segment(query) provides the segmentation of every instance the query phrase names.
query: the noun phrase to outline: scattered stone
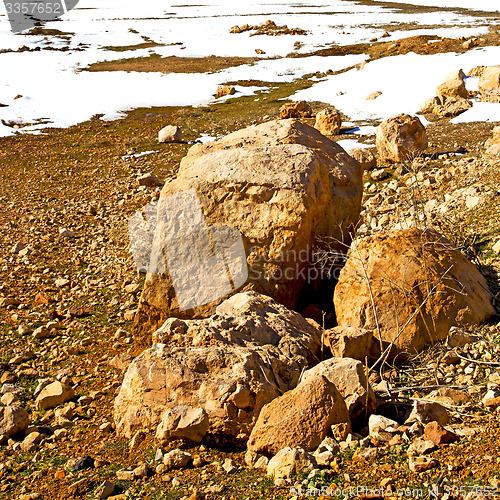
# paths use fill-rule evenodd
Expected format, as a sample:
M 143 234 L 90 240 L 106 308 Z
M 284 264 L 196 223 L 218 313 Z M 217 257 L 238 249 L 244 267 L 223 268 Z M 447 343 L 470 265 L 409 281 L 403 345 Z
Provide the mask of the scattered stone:
M 305 101 L 296 101 L 298 102 L 288 103 L 283 105 L 280 109 L 280 119 L 288 119 L 293 118 L 297 119 L 308 118 L 312 116 L 312 110 L 310 105 Z
M 168 125 L 161 129 L 158 134 L 158 141 L 161 143 L 177 143 L 182 141 L 182 131 L 179 126 Z
M 186 467 L 192 460 L 192 455 L 179 449 L 174 449 L 164 455 L 163 460 L 163 464 L 168 468 L 166 469 L 181 468 Z
M 370 416 L 368 424 L 369 432 L 370 435 L 374 433 L 377 430 L 381 430 L 390 432 L 394 432 L 400 426 L 397 422 L 384 416 L 375 414 Z
M 418 421 L 425 425 L 430 422 L 436 422 L 443 426 L 449 422 L 450 418 L 448 410 L 440 404 L 433 402 L 415 400 L 414 402 L 414 406 L 410 415 L 405 423 L 407 425 L 416 421 Z
M 378 456 L 377 448 L 370 448 L 360 447 L 356 449 L 356 450 L 352 458 L 353 462 L 359 461 L 357 462 L 374 463 Z
M 152 188 L 157 187 L 162 185 L 161 181 L 151 172 L 148 173 L 143 175 L 138 178 L 138 180 L 139 186 L 143 186 Z
M 391 175 L 389 172 L 384 169 L 379 169 L 377 170 L 373 170 L 370 175 L 373 180 L 376 181 L 382 181 L 389 178 Z
M 224 85 L 219 85 L 218 87 L 215 95 L 216 99 L 229 95 L 233 95 L 237 92 L 234 86 Z
M 429 470 L 438 466 L 439 462 L 435 459 L 431 457 L 424 456 L 414 457 L 413 456 L 409 458 L 409 469 L 413 472 L 423 472 Z
M 135 475 L 133 471 L 129 470 L 121 469 L 116 472 L 116 479 L 119 481 L 132 481 L 135 479 Z
M 403 113 L 384 121 L 377 127 L 376 140 L 377 149 L 380 161 L 399 162 L 411 161 L 422 153 L 427 148 L 428 144 L 427 136 L 425 128 L 417 117 L 404 114 Z
M 282 478 L 287 479 L 303 471 L 310 469 L 314 469 L 317 465 L 313 456 L 298 446 L 294 448 L 287 447 L 279 451 L 269 462 L 267 469 L 267 475 L 275 478 Z
M 225 472 L 229 474 L 232 474 L 238 470 L 238 466 L 237 465 L 232 459 L 228 458 L 224 461 L 224 462 L 223 466 L 222 466 Z
M 28 426 L 30 422 L 27 412 L 21 406 L 8 406 L 4 407 L 0 407 L 0 436 L 3 436 L 4 440 L 16 434 L 25 430 Z
M 377 162 L 376 158 L 372 152 L 367 148 L 355 148 L 347 151 L 349 155 L 359 162 L 363 170 L 372 170 L 376 168 Z
M 336 135 L 340 133 L 341 128 L 342 124 L 342 120 L 341 113 L 336 109 L 332 107 L 328 107 L 317 113 L 314 127 L 322 134 L 328 136 Z
M 148 475 L 148 466 L 145 464 L 141 464 L 133 470 L 133 474 L 136 479 L 142 479 L 147 477 Z
M 379 96 L 383 94 L 381 91 L 373 91 L 366 96 L 366 100 L 374 100 L 378 98 Z
M 482 401 L 483 406 L 487 408 L 495 408 L 499 406 L 500 406 L 500 390 L 495 390 L 489 389 L 491 390 L 488 390 L 484 397 Z
M 454 442 L 458 440 L 458 436 L 454 433 L 448 430 L 443 427 L 437 422 L 434 421 L 427 424 L 424 429 L 424 438 L 433 442 L 437 446 Z
M 434 450 L 436 448 L 436 444 L 431 440 L 424 438 L 417 438 L 410 446 L 407 451 L 409 456 L 419 456 L 427 454 Z
M 98 499 L 102 500 L 105 499 L 109 498 L 114 492 L 115 488 L 115 484 L 107 480 L 101 484 L 101 485 L 98 490 L 97 495 Z
M 81 471 L 89 469 L 94 467 L 95 463 L 95 459 L 88 455 L 86 455 L 75 462 L 72 468 L 76 471 Z
M 444 82 L 437 87 L 436 92 L 437 96 L 454 97 L 469 99 L 469 94 L 465 86 L 463 79 L 455 79 L 453 80 L 448 80 Z
M 56 407 L 73 399 L 74 395 L 73 389 L 69 386 L 59 381 L 54 381 L 43 388 L 36 400 L 36 405 L 38 409 L 45 410 Z
M 75 232 L 72 230 L 65 228 L 60 228 L 59 231 L 59 235 L 62 237 L 70 239 L 75 237 Z
M 479 341 L 480 337 L 476 335 L 471 334 L 467 332 L 462 329 L 455 327 L 451 327 L 447 339 L 447 345 L 451 348 L 462 347 L 469 344 Z

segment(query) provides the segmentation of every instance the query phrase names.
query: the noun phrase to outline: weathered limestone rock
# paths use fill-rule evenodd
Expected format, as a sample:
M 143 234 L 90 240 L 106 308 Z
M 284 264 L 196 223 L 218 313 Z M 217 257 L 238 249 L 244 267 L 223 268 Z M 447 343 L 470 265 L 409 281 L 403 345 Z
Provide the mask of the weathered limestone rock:
M 487 66 L 483 68 L 480 77 L 478 85 L 481 95 L 481 100 L 485 102 L 491 102 L 496 103 L 500 102 L 500 65 L 496 66 Z
M 348 151 L 349 155 L 359 162 L 363 170 L 372 170 L 376 168 L 377 164 L 376 159 L 374 155 L 369 149 L 365 148 L 355 148 Z
M 267 471 L 267 475 L 272 476 L 275 478 L 289 478 L 304 470 L 316 468 L 316 462 L 313 456 L 298 446 L 293 448 L 287 447 L 278 452 L 268 463 Z
M 311 377 L 301 383 L 294 389 L 275 399 L 262 408 L 257 421 L 250 435 L 247 446 L 249 450 L 271 456 L 276 454 L 282 449 L 288 446 L 298 446 L 308 451 L 312 451 L 316 449 L 329 432 L 331 425 L 349 421 L 349 415 L 344 401 L 334 385 L 320 374 L 318 377 Z
M 310 105 L 305 101 L 296 101 L 298 102 L 288 103 L 283 105 L 280 109 L 280 119 L 286 119 L 293 118 L 298 119 L 303 118 L 307 118 L 312 116 L 312 110 Z
M 404 114 L 400 114 L 392 118 L 386 120 L 377 127 L 376 142 L 379 159 L 394 162 L 398 162 L 411 161 L 420 154 L 427 148 L 428 144 L 427 136 L 425 128 L 417 117 Z
M 161 421 L 156 430 L 155 438 L 159 445 L 162 446 L 175 439 L 182 439 L 193 442 L 198 443 L 202 440 L 209 428 L 209 421 L 207 413 L 201 408 L 197 408 L 185 405 L 168 408 L 163 415 Z
M 218 98 L 223 97 L 227 95 L 233 95 L 237 92 L 234 86 L 226 85 L 219 85 L 216 92 L 215 97 Z
M 470 100 L 459 97 L 449 96 L 437 96 L 427 100 L 421 104 L 420 109 L 423 114 L 433 114 L 444 117 L 449 116 L 456 116 L 472 108 L 473 104 Z
M 305 371 L 301 383 L 305 383 L 310 378 L 316 378 L 322 375 L 328 380 L 333 383 L 343 397 L 350 415 L 351 420 L 359 416 L 368 409 L 368 413 L 373 413 L 377 407 L 376 398 L 372 388 L 366 379 L 364 368 L 364 364 L 359 361 L 348 358 L 331 358 L 320 363 L 310 369 Z
M 324 135 L 336 135 L 340 133 L 341 128 L 342 124 L 342 120 L 341 113 L 336 109 L 332 107 L 322 109 L 316 116 L 315 127 L 318 131 Z
M 29 418 L 27 413 L 22 407 L 15 405 L 12 406 L 0 407 L 0 439 L 6 439 L 26 429 L 29 424 Z
M 330 349 L 334 357 L 341 358 L 351 358 L 364 362 L 368 356 L 369 359 L 373 341 L 373 332 L 370 330 L 364 330 L 359 328 L 347 326 L 339 326 L 326 330 L 324 335 L 325 339 L 325 343 Z
M 321 339 L 321 328 L 266 296 L 251 292 L 237 294 L 218 306 L 215 317 L 202 320 L 184 320 L 184 334 L 164 332 L 163 339 L 177 345 L 155 344 L 131 362 L 114 405 L 114 412 L 117 434 L 130 437 L 138 430 L 156 428 L 166 410 L 183 404 L 202 409 L 207 413 L 210 423 L 208 433 L 224 438 L 237 437 L 248 437 L 262 407 L 281 394 L 296 387 L 301 369 L 313 363 L 320 351 Z
M 158 134 L 158 141 L 161 143 L 173 143 L 182 141 L 182 131 L 179 126 L 168 125 L 160 130 Z
M 70 386 L 66 385 L 59 381 L 54 381 L 43 388 L 36 400 L 36 405 L 38 409 L 45 410 L 53 408 L 69 401 L 74 397 L 74 391 Z
M 443 237 L 433 230 L 422 231 L 414 228 L 406 230 L 396 230 L 362 239 L 356 243 L 356 251 L 351 251 L 346 264 L 342 270 L 334 294 L 335 309 L 339 325 L 348 325 L 377 331 L 370 290 L 373 295 L 379 326 L 383 341 L 387 343 L 394 341 L 396 347 L 402 350 L 417 351 L 434 342 L 445 339 L 452 325 L 465 326 L 480 323 L 493 314 L 487 283 L 475 266 L 471 263 Z M 361 265 L 366 271 L 370 288 L 363 272 L 359 271 Z
M 227 296 L 247 282 L 257 291 L 271 296 L 288 307 L 293 308 L 298 295 L 308 280 L 308 274 L 318 270 L 311 267 L 312 249 L 318 237 L 327 236 L 338 239 L 350 232 L 358 220 L 362 193 L 362 168 L 343 149 L 312 127 L 294 120 L 281 120 L 250 127 L 211 143 L 194 145 L 182 161 L 178 178 L 163 187 L 157 213 L 179 213 L 179 224 L 183 224 L 183 238 L 165 242 L 165 233 L 170 226 L 162 218 L 156 226 L 155 240 L 171 247 L 173 258 L 167 262 L 169 273 L 155 271 L 148 274 L 134 323 L 134 334 L 150 334 L 169 317 L 208 317 L 223 298 L 215 289 Z M 218 274 L 201 286 L 196 278 L 201 264 L 209 262 L 212 254 L 198 256 L 192 252 L 196 237 L 203 238 L 205 223 L 211 230 L 212 239 L 220 234 L 219 228 L 233 228 L 241 238 L 241 249 L 247 261 L 238 260 L 235 265 L 243 281 L 230 283 L 224 266 L 221 271 L 227 282 L 227 287 L 219 287 Z M 181 307 L 171 275 L 173 265 L 177 274 L 176 287 L 182 281 L 189 304 Z M 191 210 L 193 220 L 184 223 L 180 216 Z M 217 256 L 229 257 L 223 242 Z M 189 198 L 195 200 L 187 206 L 174 204 Z M 207 266 L 207 277 L 216 266 Z
M 444 82 L 437 87 L 436 92 L 437 96 L 456 97 L 467 99 L 469 98 L 469 94 L 465 86 L 463 79 L 455 79 L 451 80 L 448 80 Z

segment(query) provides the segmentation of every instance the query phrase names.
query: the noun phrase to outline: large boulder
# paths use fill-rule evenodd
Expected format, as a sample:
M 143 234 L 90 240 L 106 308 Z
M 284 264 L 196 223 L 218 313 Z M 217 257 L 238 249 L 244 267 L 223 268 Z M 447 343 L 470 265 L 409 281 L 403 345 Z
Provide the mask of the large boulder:
M 159 203 L 155 209 L 156 225 L 152 247 L 161 249 L 151 253 L 150 266 L 134 323 L 134 333 L 150 334 L 170 316 L 185 318 L 210 316 L 219 302 L 247 283 L 259 292 L 271 296 L 291 309 L 304 286 L 318 270 L 311 266 L 312 250 L 318 238 L 328 236 L 339 240 L 351 231 L 358 220 L 362 193 L 362 168 L 342 148 L 310 126 L 291 119 L 264 123 L 234 133 L 212 143 L 193 146 L 181 163 L 178 178 L 164 186 Z M 236 258 L 228 264 L 228 250 L 235 249 Z M 166 254 L 167 266 L 163 262 L 162 243 Z M 215 246 L 215 255 L 211 248 L 211 241 Z
M 427 100 L 422 103 L 419 110 L 424 114 L 433 114 L 445 117 L 456 116 L 472 108 L 473 104 L 469 99 L 461 98 L 462 97 L 446 96 L 440 95 Z
M 26 429 L 30 422 L 28 415 L 25 409 L 16 405 L 0 407 L 0 442 Z
M 454 97 L 458 97 L 466 99 L 470 98 L 463 79 L 456 78 L 444 82 L 437 87 L 436 92 L 437 96 Z
M 376 143 L 379 159 L 383 161 L 396 162 L 402 162 L 411 161 L 422 153 L 428 147 L 428 141 L 425 128 L 417 117 L 404 114 L 400 114 L 382 122 L 377 128 L 376 137 Z
M 465 326 L 480 323 L 493 314 L 487 283 L 476 267 L 471 263 L 442 236 L 435 231 L 412 229 L 396 230 L 364 238 L 355 243 L 355 251 L 351 249 L 346 265 L 341 271 L 334 295 L 334 302 L 338 323 L 377 331 L 373 302 L 375 307 L 382 340 L 387 343 L 393 342 L 397 348 L 415 352 L 436 341 L 445 339 L 452 325 Z
M 500 102 L 500 65 L 495 66 L 487 66 L 483 68 L 480 74 L 480 78 L 478 84 L 481 95 L 481 100 L 487 102 L 491 102 L 496 103 Z
M 320 363 L 304 372 L 301 384 L 313 379 L 323 376 L 332 383 L 343 397 L 351 418 L 354 419 L 375 412 L 377 405 L 376 397 L 374 392 L 366 378 L 365 369 L 365 365 L 361 362 L 357 360 L 349 358 L 331 358 Z
M 294 389 L 275 399 L 262 408 L 257 421 L 250 435 L 247 445 L 249 450 L 270 456 L 277 454 L 282 448 L 298 446 L 308 451 L 314 451 L 328 434 L 332 425 L 351 421 L 345 402 L 333 383 L 320 374 L 318 377 L 310 377 Z
M 176 346 L 157 342 L 130 363 L 114 405 L 114 415 L 117 433 L 128 438 L 140 429 L 155 430 L 167 410 L 183 405 L 203 409 L 209 420 L 208 434 L 229 439 L 233 437 L 247 438 L 263 406 L 297 385 L 301 370 L 317 361 L 321 343 L 321 331 L 317 324 L 309 321 L 266 296 L 248 292 L 235 295 L 220 305 L 212 318 L 170 322 L 157 337 Z M 174 426 L 170 424 L 171 419 L 168 415 L 158 432 L 160 438 Z

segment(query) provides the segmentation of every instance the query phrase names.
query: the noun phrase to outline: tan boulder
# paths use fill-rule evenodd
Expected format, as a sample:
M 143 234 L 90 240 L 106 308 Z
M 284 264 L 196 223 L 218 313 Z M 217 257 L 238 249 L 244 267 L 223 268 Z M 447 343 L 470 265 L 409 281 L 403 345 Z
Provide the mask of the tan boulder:
M 305 383 L 310 378 L 315 378 L 323 376 L 332 383 L 333 383 L 344 399 L 351 418 L 354 419 L 366 413 L 372 413 L 376 410 L 377 404 L 376 397 L 372 388 L 366 379 L 365 370 L 365 365 L 361 362 L 357 360 L 349 358 L 332 358 L 321 362 L 312 368 L 305 371 L 301 383 Z
M 73 389 L 69 386 L 59 381 L 55 381 L 44 387 L 36 399 L 36 405 L 38 409 L 43 410 L 54 408 L 73 399 L 74 395 Z
M 456 116 L 472 108 L 473 104 L 469 99 L 465 99 L 461 97 L 447 96 L 440 95 L 427 100 L 422 103 L 420 107 L 421 114 L 433 114 L 444 117 L 451 116 Z
M 162 339 L 176 345 L 155 344 L 132 361 L 124 377 L 123 382 L 114 404 L 114 416 L 117 434 L 129 438 L 138 430 L 151 430 L 157 427 L 166 411 L 174 407 L 184 405 L 204 409 L 211 425 L 206 432 L 224 439 L 248 437 L 262 407 L 285 392 L 296 387 L 301 370 L 314 362 L 320 352 L 321 340 L 320 328 L 266 296 L 250 292 L 235 295 L 220 305 L 212 318 L 181 321 L 184 325 L 183 335 L 165 330 Z
M 0 407 L 0 440 L 5 439 L 25 430 L 30 423 L 28 415 L 25 409 L 16 405 Z
M 281 448 L 298 446 L 308 451 L 312 451 L 316 449 L 327 435 L 330 429 L 331 425 L 349 421 L 349 415 L 344 401 L 334 385 L 323 376 L 319 376 L 306 379 L 294 389 L 273 400 L 262 408 L 257 421 L 248 440 L 247 446 L 249 450 L 270 456 L 277 454 Z
M 341 128 L 342 124 L 342 119 L 341 114 L 336 108 L 330 107 L 322 110 L 316 115 L 316 119 L 314 127 L 322 134 L 327 136 L 336 135 L 340 133 Z
M 436 92 L 437 96 L 454 97 L 458 97 L 462 98 L 467 99 L 469 98 L 469 94 L 465 86 L 463 79 L 455 79 L 451 80 L 448 80 L 444 82 L 437 87 Z
M 377 149 L 380 160 L 392 162 L 400 162 L 411 161 L 422 153 L 427 148 L 428 144 L 427 136 L 425 128 L 417 117 L 404 114 L 400 114 L 392 118 L 386 120 L 377 127 L 376 140 Z
M 161 143 L 173 143 L 182 141 L 182 131 L 179 126 L 169 125 L 161 129 L 158 134 L 158 141 Z
M 342 148 L 310 126 L 294 120 L 281 120 L 250 127 L 208 144 L 194 145 L 181 162 L 178 178 L 164 186 L 155 214 L 171 213 L 176 218 L 192 210 L 194 219 L 185 223 L 186 228 L 183 232 L 159 215 L 153 241 L 162 242 L 171 257 L 167 257 L 168 272 L 155 268 L 147 275 L 134 325 L 134 333 L 148 335 L 157 328 L 169 317 L 208 317 L 222 299 L 247 283 L 257 291 L 271 296 L 288 307 L 293 309 L 298 295 L 306 283 L 317 276 L 317 269 L 311 266 L 312 249 L 318 238 L 326 235 L 338 240 L 351 231 L 358 220 L 362 193 L 362 169 Z M 238 281 L 231 268 L 231 283 L 224 266 L 203 266 L 213 261 L 209 240 L 219 236 L 225 227 L 236 233 L 234 248 L 240 248 L 242 256 L 234 264 Z M 192 250 L 200 246 L 196 238 L 207 240 L 207 256 Z M 218 256 L 229 257 L 223 240 Z M 179 301 L 179 288 L 188 299 Z M 172 278 L 172 264 L 176 273 L 175 284 Z M 171 238 L 166 236 L 170 230 L 174 231 Z
M 326 330 L 324 336 L 325 343 L 330 349 L 334 357 L 341 358 L 350 358 L 365 362 L 365 357 L 369 359 L 373 341 L 373 332 L 370 330 L 364 330 L 360 328 L 345 326 L 338 326 L 333 328 Z
M 237 92 L 234 86 L 226 85 L 219 85 L 216 92 L 215 97 L 218 98 L 223 97 L 227 95 L 233 95 Z
M 280 119 L 288 119 L 292 118 L 296 119 L 307 118 L 312 116 L 312 109 L 310 105 L 305 101 L 296 101 L 298 102 L 287 103 L 280 107 Z
M 359 162 L 363 170 L 371 170 L 375 169 L 377 165 L 377 161 L 375 156 L 369 149 L 365 148 L 355 148 L 348 151 L 349 155 Z
M 484 67 L 480 75 L 479 83 L 478 84 L 481 95 L 481 100 L 485 102 L 491 102 L 496 103 L 500 102 L 500 65 L 495 66 L 488 66 Z
M 357 242 L 355 251 L 351 249 L 346 265 L 342 270 L 334 294 L 334 302 L 338 323 L 377 331 L 371 296 L 374 301 L 382 339 L 387 343 L 394 341 L 396 347 L 402 350 L 419 351 L 425 346 L 446 338 L 452 325 L 465 326 L 482 322 L 494 313 L 486 281 L 475 266 L 471 263 L 442 236 L 434 230 L 423 231 L 414 228 L 405 230 L 396 230 L 364 238 Z M 360 272 L 361 265 L 364 271 Z
M 299 447 L 286 447 L 279 451 L 269 462 L 267 466 L 267 475 L 276 478 L 290 478 L 301 472 L 315 468 L 317 464 L 314 457 L 306 451 Z

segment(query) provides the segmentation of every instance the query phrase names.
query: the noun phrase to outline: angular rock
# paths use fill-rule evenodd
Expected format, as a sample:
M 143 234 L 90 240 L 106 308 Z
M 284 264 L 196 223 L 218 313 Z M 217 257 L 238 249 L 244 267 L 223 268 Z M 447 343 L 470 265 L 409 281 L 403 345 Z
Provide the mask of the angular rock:
M 356 462 L 373 463 L 377 459 L 378 453 L 376 448 L 360 447 L 356 449 L 351 461 Z
M 180 406 L 175 406 L 166 410 L 156 431 L 155 438 L 160 446 L 166 445 L 170 441 L 176 439 L 182 439 L 193 442 L 198 443 L 203 439 L 209 427 L 209 418 L 205 411 L 201 408 L 197 408 L 185 405 Z
M 179 126 L 168 125 L 161 129 L 158 134 L 158 141 L 161 143 L 174 143 L 182 141 L 182 131 Z
M 455 406 L 466 405 L 472 402 L 470 395 L 467 392 L 450 388 L 444 387 L 431 392 L 426 398 L 431 401 L 436 402 L 444 406 Z
M 347 151 L 349 155 L 359 162 L 363 170 L 371 170 L 375 169 L 377 165 L 377 161 L 373 153 L 369 149 L 365 148 L 355 148 Z
M 413 472 L 423 472 L 431 469 L 437 467 L 439 463 L 438 460 L 431 457 L 423 456 L 413 457 L 413 456 L 409 458 L 409 469 Z
M 218 87 L 215 95 L 216 99 L 229 95 L 233 95 L 237 92 L 234 86 L 226 85 L 219 85 Z
M 433 441 L 426 438 L 417 438 L 410 446 L 407 452 L 409 456 L 420 456 L 429 453 L 435 449 L 436 445 Z
M 485 395 L 482 401 L 482 403 L 485 408 L 495 408 L 499 406 L 500 406 L 500 391 L 496 390 L 490 389 Z
M 160 219 L 156 226 L 153 241 L 162 242 L 172 257 L 167 259 L 169 273 L 156 273 L 164 266 L 163 255 L 153 258 L 153 267 L 147 276 L 134 324 L 134 335 L 149 335 L 169 317 L 188 318 L 209 316 L 226 295 L 232 294 L 247 282 L 257 291 L 269 295 L 288 307 L 293 308 L 302 289 L 308 282 L 318 277 L 318 269 L 312 265 L 312 249 L 317 239 L 326 236 L 341 240 L 343 235 L 347 235 L 358 221 L 362 191 L 362 171 L 360 165 L 335 143 L 312 127 L 294 120 L 280 120 L 249 127 L 211 143 L 194 145 L 181 162 L 178 178 L 164 186 L 156 212 Z M 230 259 L 232 286 L 225 267 L 205 266 L 212 262 L 204 252 L 203 240 L 208 238 L 203 229 L 197 232 L 188 223 L 182 238 L 168 237 L 170 225 L 163 221 L 162 213 L 167 212 L 176 219 L 176 213 L 192 213 L 198 227 L 212 227 L 211 234 L 221 246 L 216 255 Z M 234 255 L 223 245 L 230 245 Z M 175 285 L 171 277 L 173 265 Z M 223 232 L 224 227 L 233 229 Z M 180 296 L 175 287 L 183 292 Z
M 370 357 L 370 353 L 373 340 L 373 332 L 369 330 L 364 330 L 359 328 L 346 326 L 339 326 L 326 330 L 324 336 L 325 343 L 330 349 L 334 357 L 341 358 L 350 358 L 365 362 L 365 358 Z
M 373 434 L 377 430 L 382 430 L 392 432 L 397 429 L 398 429 L 399 425 L 397 422 L 381 415 L 371 415 L 368 422 L 369 434 Z
M 296 101 L 298 102 L 288 103 L 283 105 L 280 109 L 280 119 L 289 119 L 291 118 L 296 119 L 307 118 L 312 116 L 312 110 L 310 105 L 305 101 Z
M 269 461 L 267 469 L 267 475 L 276 478 L 289 478 L 296 475 L 302 471 L 315 468 L 317 464 L 313 456 L 298 446 L 293 448 L 288 447 L 281 450 Z
M 463 79 L 456 79 L 452 80 L 448 80 L 444 82 L 437 87 L 436 92 L 437 96 L 456 97 L 467 99 L 469 98 L 469 94 L 465 86 Z
M 459 438 L 454 432 L 450 431 L 443 427 L 437 422 L 434 421 L 427 424 L 424 429 L 424 439 L 432 441 L 437 447 L 443 444 L 446 444 L 457 441 Z
M 478 84 L 481 95 L 481 100 L 485 102 L 491 102 L 496 103 L 500 102 L 500 65 L 495 66 L 487 66 L 482 69 L 480 77 Z
M 319 363 L 314 367 L 304 372 L 302 382 L 303 384 L 310 378 L 315 378 L 322 375 L 328 380 L 333 383 L 344 399 L 351 418 L 354 419 L 367 411 L 372 414 L 377 406 L 375 394 L 366 379 L 364 365 L 359 361 L 349 358 L 332 358 Z
M 45 410 L 53 408 L 71 400 L 74 396 L 74 390 L 69 386 L 64 384 L 59 381 L 55 381 L 44 387 L 36 399 L 36 405 L 38 409 Z
M 273 456 L 286 447 L 298 446 L 308 451 L 312 451 L 317 448 L 329 432 L 332 424 L 349 421 L 349 415 L 344 401 L 334 385 L 323 376 L 310 377 L 302 382 L 293 390 L 288 392 L 264 406 L 261 411 L 247 443 L 248 449 L 264 455 Z
M 455 327 L 451 327 L 447 337 L 447 345 L 451 348 L 462 347 L 471 343 L 478 342 L 481 338 L 477 335 L 472 334 L 463 330 L 463 329 Z
M 22 407 L 14 405 L 15 406 L 0 407 L 0 435 L 5 439 L 25 430 L 29 424 L 29 418 L 27 413 Z
M 427 148 L 428 144 L 427 136 L 425 128 L 417 117 L 404 114 L 400 114 L 392 118 L 386 120 L 377 127 L 376 139 L 376 143 L 379 159 L 383 161 L 396 162 L 402 162 L 411 161 L 422 153 Z
M 319 326 L 309 322 L 297 313 L 290 311 L 270 298 L 253 292 L 238 293 L 218 306 L 216 316 L 203 320 L 185 320 L 186 329 L 183 335 L 175 338 L 175 345 L 155 344 L 145 351 L 130 364 L 115 402 L 114 412 L 117 434 L 129 437 L 138 429 L 152 429 L 158 425 L 165 411 L 175 406 L 186 405 L 204 409 L 210 420 L 209 432 L 226 438 L 249 434 L 262 407 L 279 395 L 296 387 L 301 368 L 313 363 L 320 351 L 321 333 Z
M 162 184 L 156 176 L 151 172 L 148 173 L 143 175 L 138 178 L 138 180 L 139 186 L 143 186 L 152 188 L 155 187 L 161 186 Z
M 433 402 L 415 400 L 412 411 L 405 424 L 411 423 L 418 421 L 425 425 L 430 422 L 436 422 L 443 426 L 449 422 L 450 418 L 448 410 L 440 404 Z
M 182 468 L 187 466 L 192 460 L 192 455 L 179 449 L 174 449 L 164 455 L 163 459 L 163 463 L 168 469 L 177 468 Z
M 451 326 L 455 325 L 462 326 L 474 325 L 485 320 L 494 313 L 487 283 L 476 267 L 471 263 L 442 236 L 434 230 L 424 230 L 414 229 L 396 230 L 364 238 L 356 243 L 355 251 L 351 249 L 346 264 L 342 270 L 333 295 L 338 324 L 358 327 L 376 331 L 376 325 L 371 295 L 373 296 L 382 339 L 386 344 L 393 341 L 398 349 L 416 352 L 425 346 L 446 338 Z M 358 272 L 362 265 L 366 273 L 370 286 L 363 272 Z
M 321 133 L 324 135 L 330 136 L 339 134 L 341 129 L 342 123 L 342 119 L 341 114 L 336 108 L 330 107 L 322 110 L 316 115 L 316 119 L 314 127 Z

